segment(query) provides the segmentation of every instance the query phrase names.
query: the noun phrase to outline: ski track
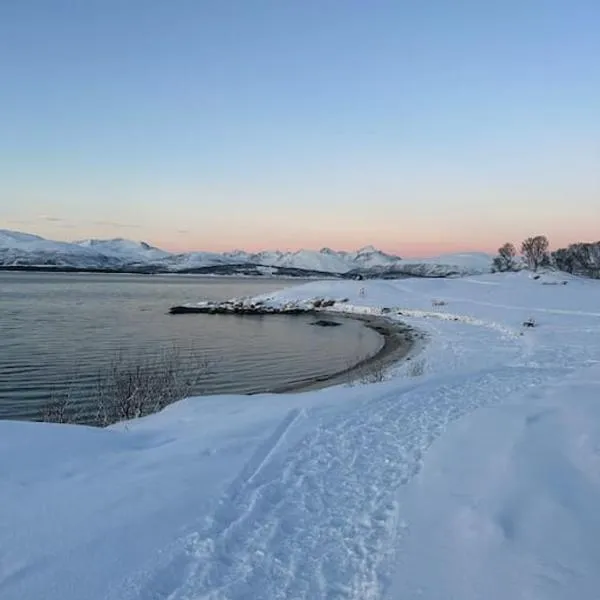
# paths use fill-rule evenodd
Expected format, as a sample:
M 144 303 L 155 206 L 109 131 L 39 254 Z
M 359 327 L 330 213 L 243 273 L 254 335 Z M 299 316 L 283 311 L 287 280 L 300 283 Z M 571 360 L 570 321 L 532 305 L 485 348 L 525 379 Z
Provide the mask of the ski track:
M 489 369 L 439 385 L 433 381 L 399 392 L 389 393 L 359 407 L 350 414 L 322 424 L 296 444 L 278 452 L 284 438 L 302 415 L 297 411 L 290 412 L 263 445 L 259 448 L 220 500 L 219 506 L 206 529 L 186 539 L 184 553 L 172 558 L 181 579 L 177 585 L 158 597 L 156 585 L 152 598 L 174 600 L 274 599 L 278 598 L 371 600 L 384 597 L 396 540 L 402 531 L 402 508 L 396 500 L 398 488 L 411 480 L 419 470 L 426 449 L 450 422 L 482 405 L 474 400 L 481 388 L 489 391 L 483 406 L 496 403 L 527 386 L 537 386 L 565 374 L 554 369 L 536 369 L 516 366 Z
M 135 597 L 139 600 L 190 600 L 285 599 L 372 600 L 384 598 L 393 570 L 393 558 L 404 527 L 398 490 L 419 472 L 426 450 L 451 422 L 482 406 L 497 404 L 517 393 L 562 378 L 570 369 L 557 367 L 557 362 L 533 363 L 528 359 L 536 340 L 522 340 L 514 329 L 462 315 L 396 308 L 404 316 L 449 320 L 488 329 L 503 346 L 508 342 L 518 354 L 509 362 L 477 371 L 416 381 L 399 391 L 387 392 L 336 417 L 322 417 L 318 427 L 291 443 L 287 436 L 303 417 L 303 410 L 291 410 L 251 457 L 221 498 L 215 511 L 196 532 L 183 538 L 177 549 L 172 549 L 167 563 Z M 345 306 L 346 311 L 361 312 L 373 311 L 367 307 Z

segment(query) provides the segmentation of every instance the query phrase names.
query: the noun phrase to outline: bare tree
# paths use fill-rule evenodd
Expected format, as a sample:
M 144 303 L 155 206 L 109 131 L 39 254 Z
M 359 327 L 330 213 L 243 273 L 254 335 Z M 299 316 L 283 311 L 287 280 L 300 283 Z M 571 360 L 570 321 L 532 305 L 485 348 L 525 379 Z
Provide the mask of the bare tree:
M 600 278 L 600 241 L 593 243 L 577 243 L 569 245 L 568 248 L 563 248 L 559 249 L 553 253 L 552 257 L 557 268 L 567 272 L 594 278 Z
M 535 271 L 541 266 L 550 264 L 550 258 L 548 250 L 549 246 L 549 240 L 544 236 L 536 236 L 525 239 L 521 247 L 521 251 L 529 268 Z
M 564 271 L 569 273 L 573 273 L 575 269 L 576 260 L 572 253 L 569 249 L 565 248 L 560 248 L 552 253 L 552 258 L 556 266 L 559 270 Z
M 498 249 L 498 256 L 493 259 L 494 270 L 502 272 L 514 270 L 516 265 L 515 256 L 516 258 L 516 247 L 511 243 L 506 243 Z

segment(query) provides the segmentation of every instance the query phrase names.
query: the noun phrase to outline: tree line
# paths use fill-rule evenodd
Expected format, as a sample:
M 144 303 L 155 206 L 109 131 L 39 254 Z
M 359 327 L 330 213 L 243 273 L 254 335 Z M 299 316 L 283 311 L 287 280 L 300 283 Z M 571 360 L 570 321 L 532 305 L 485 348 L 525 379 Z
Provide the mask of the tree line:
M 574 243 L 565 248 L 560 248 L 550 253 L 549 248 L 549 239 L 545 236 L 540 235 L 526 238 L 521 245 L 521 257 L 518 257 L 517 250 L 514 244 L 507 243 L 500 247 L 497 255 L 493 261 L 493 271 L 498 272 L 516 271 L 524 268 L 528 268 L 534 271 L 544 267 L 551 268 L 570 273 L 589 277 L 600 278 L 600 242 L 588 243 Z

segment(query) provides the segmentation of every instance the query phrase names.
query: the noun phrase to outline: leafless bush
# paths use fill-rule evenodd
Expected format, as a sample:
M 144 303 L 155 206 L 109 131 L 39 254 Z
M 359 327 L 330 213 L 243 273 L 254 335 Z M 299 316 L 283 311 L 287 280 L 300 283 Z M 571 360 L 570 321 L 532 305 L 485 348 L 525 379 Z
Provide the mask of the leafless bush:
M 425 359 L 421 359 L 416 361 L 411 361 L 411 362 L 407 370 L 407 377 L 418 377 L 424 375 L 425 371 Z
M 347 373 L 348 377 L 348 385 L 353 386 L 357 384 L 368 384 L 381 382 L 387 380 L 386 367 L 378 360 L 370 360 L 370 359 L 355 367 L 357 361 L 354 361 L 349 365 Z
M 75 415 L 79 413 L 76 403 L 73 398 L 73 388 L 70 387 L 61 392 L 57 392 L 53 393 L 50 400 L 41 407 L 41 416 L 40 420 L 44 422 L 63 423 L 74 422 L 77 418 Z
M 73 386 L 55 397 L 42 409 L 41 420 L 49 422 L 69 423 L 84 423 L 102 427 L 118 422 L 142 417 L 160 411 L 169 404 L 190 395 L 196 391 L 200 380 L 210 370 L 207 360 L 194 357 L 191 361 L 182 357 L 179 349 L 174 347 L 154 355 L 128 357 L 118 354 L 94 379 L 92 389 L 85 401 L 76 401 L 77 396 L 82 397 Z
M 359 371 L 359 381 L 364 384 L 378 383 L 386 380 L 387 378 L 385 366 L 379 360 L 372 360 L 374 361 L 369 361 L 362 366 Z

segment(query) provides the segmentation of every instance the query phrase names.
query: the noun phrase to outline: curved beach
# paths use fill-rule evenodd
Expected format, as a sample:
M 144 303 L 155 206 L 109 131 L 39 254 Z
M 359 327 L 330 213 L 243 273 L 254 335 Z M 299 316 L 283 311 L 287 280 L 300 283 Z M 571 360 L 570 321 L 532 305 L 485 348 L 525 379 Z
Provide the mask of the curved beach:
M 379 316 L 334 313 L 334 315 L 363 322 L 365 326 L 377 332 L 383 339 L 382 345 L 376 353 L 359 361 L 345 369 L 326 376 L 316 377 L 302 382 L 298 382 L 272 390 L 273 393 L 296 393 L 321 389 L 332 386 L 360 381 L 361 377 L 366 376 L 370 373 L 382 373 L 393 364 L 407 358 L 413 350 L 415 345 L 415 330 L 404 323 Z
M 345 383 L 352 383 L 358 381 L 375 382 L 384 379 L 385 370 L 392 364 L 408 357 L 419 334 L 405 323 L 379 314 L 363 314 L 338 309 L 348 301 L 317 297 L 306 301 L 296 301 L 273 304 L 267 299 L 256 299 L 250 298 L 234 299 L 218 302 L 203 302 L 170 307 L 169 313 L 173 315 L 192 314 L 216 314 L 262 316 L 278 314 L 291 315 L 312 315 L 317 318 L 329 316 L 359 321 L 382 337 L 382 344 L 377 352 L 352 364 L 346 368 L 327 374 L 313 377 L 253 393 L 294 393 L 320 389 Z

